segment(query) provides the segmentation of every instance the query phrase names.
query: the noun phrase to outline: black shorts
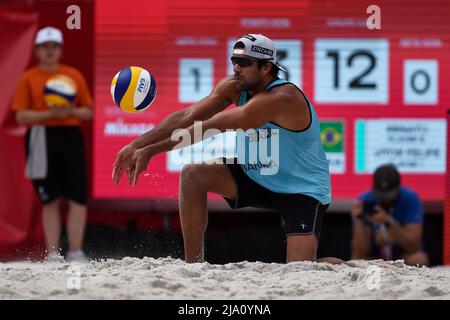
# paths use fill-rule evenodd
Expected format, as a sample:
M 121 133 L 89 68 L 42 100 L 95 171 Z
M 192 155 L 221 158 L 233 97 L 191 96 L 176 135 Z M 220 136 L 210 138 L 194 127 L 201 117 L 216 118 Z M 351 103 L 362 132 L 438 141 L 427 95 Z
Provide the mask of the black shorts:
M 47 166 L 48 170 L 46 179 L 40 179 L 32 180 L 35 189 L 42 203 L 46 204 L 61 196 L 80 204 L 86 204 L 87 200 L 86 183 L 86 170 L 85 155 L 83 135 L 78 127 L 46 127 L 47 161 Z M 28 158 L 29 148 L 29 142 L 30 130 L 26 135 L 26 153 Z
M 235 161 L 231 164 L 225 163 L 225 157 L 223 161 L 230 171 L 235 181 L 237 195 L 235 201 L 224 197 L 232 209 L 236 209 L 246 207 L 254 207 L 274 210 L 280 213 L 284 230 L 286 236 L 297 235 L 309 235 L 314 234 L 319 241 L 321 231 L 323 218 L 329 205 L 323 205 L 316 199 L 303 194 L 290 194 L 273 192 L 253 181 L 242 169 L 240 164 Z

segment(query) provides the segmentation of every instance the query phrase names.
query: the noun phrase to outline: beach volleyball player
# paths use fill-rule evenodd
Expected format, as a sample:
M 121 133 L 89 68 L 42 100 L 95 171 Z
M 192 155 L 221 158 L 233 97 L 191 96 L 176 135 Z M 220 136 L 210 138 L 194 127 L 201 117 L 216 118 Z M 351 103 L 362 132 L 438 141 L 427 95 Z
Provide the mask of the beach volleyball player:
M 235 43 L 231 59 L 234 75 L 225 77 L 216 85 L 211 94 L 188 108 L 170 114 L 152 130 L 139 137 L 120 150 L 114 163 L 112 177 L 115 184 L 119 183 L 123 173 L 127 174 L 129 183 L 136 185 L 139 174 L 146 170 L 149 160 L 156 154 L 177 148 L 179 140 L 170 138 L 176 129 L 185 128 L 189 131 L 190 137 L 194 137 L 194 121 L 200 121 L 202 132 L 213 128 L 223 132 L 229 129 L 255 129 L 258 139 L 278 135 L 279 143 L 279 163 L 273 162 L 253 165 L 246 160 L 234 161 L 219 159 L 213 164 L 201 163 L 188 164 L 183 167 L 180 178 L 179 206 L 186 262 L 203 262 L 203 242 L 208 220 L 207 205 L 207 193 L 212 192 L 223 196 L 232 208 L 251 207 L 271 208 L 278 211 L 281 216 L 287 241 L 287 261 L 317 260 L 316 255 L 323 217 L 331 200 L 330 176 L 327 161 L 322 147 L 318 117 L 312 105 L 301 90 L 293 84 L 277 77 L 281 67 L 277 62 L 275 45 L 272 40 L 260 34 L 247 34 Z M 265 174 L 261 171 L 272 168 L 276 174 Z M 338 259 L 326 258 L 328 262 L 343 262 Z M 224 110 L 233 103 L 238 107 Z M 197 143 L 192 139 L 188 144 Z

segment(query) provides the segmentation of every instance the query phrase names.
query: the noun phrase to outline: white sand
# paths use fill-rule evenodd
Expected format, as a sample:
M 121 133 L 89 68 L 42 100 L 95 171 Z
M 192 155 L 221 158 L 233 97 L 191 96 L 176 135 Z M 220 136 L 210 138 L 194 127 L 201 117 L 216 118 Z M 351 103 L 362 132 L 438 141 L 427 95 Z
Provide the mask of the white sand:
M 432 268 L 420 268 L 407 266 L 401 261 L 392 262 L 374 261 L 354 261 L 359 266 L 355 268 L 344 265 L 334 265 L 323 263 L 302 262 L 286 264 L 274 264 L 247 262 L 233 263 L 224 265 L 198 264 L 186 264 L 180 260 L 169 258 L 152 259 L 125 258 L 121 260 L 93 261 L 86 265 L 79 267 L 64 262 L 58 263 L 34 263 L 26 262 L 0 263 L 0 299 L 429 299 L 450 299 L 450 267 Z

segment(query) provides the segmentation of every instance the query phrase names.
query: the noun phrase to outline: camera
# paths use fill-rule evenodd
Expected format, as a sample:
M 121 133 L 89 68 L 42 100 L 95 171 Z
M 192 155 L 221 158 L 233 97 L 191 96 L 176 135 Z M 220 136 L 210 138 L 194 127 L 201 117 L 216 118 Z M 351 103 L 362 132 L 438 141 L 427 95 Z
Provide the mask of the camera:
M 375 206 L 378 204 L 371 202 L 364 202 L 363 205 L 363 215 L 371 215 L 375 213 Z

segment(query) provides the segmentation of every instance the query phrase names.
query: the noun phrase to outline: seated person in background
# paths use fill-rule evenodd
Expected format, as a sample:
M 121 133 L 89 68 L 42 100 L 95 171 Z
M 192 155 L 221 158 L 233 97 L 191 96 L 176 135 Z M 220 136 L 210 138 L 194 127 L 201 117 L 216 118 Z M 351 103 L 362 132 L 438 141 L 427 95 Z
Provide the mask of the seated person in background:
M 428 255 L 422 250 L 422 229 L 424 216 L 422 204 L 416 192 L 408 188 L 401 186 L 399 173 L 393 164 L 387 164 L 377 168 L 373 176 L 373 189 L 360 195 L 353 205 L 351 213 L 353 222 L 352 247 L 352 259 L 380 259 L 389 260 L 404 259 L 405 263 L 411 265 L 429 265 Z

